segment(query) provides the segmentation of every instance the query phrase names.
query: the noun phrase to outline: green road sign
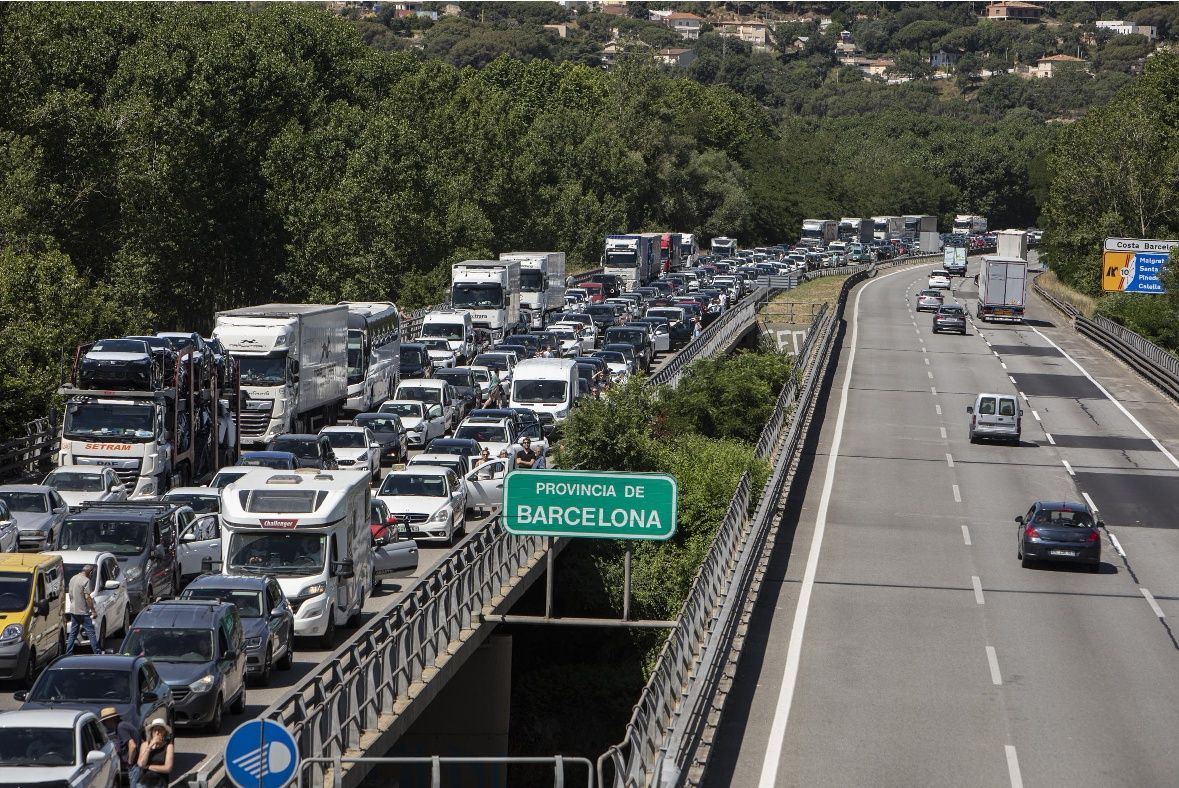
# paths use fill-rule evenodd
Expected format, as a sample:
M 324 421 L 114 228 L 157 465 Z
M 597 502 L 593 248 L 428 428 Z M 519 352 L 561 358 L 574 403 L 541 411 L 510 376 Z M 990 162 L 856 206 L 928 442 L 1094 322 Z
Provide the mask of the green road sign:
M 677 510 L 677 484 L 671 475 L 547 470 L 516 470 L 507 475 L 504 496 L 503 521 L 508 531 L 518 535 L 539 535 L 640 540 L 667 540 L 675 534 Z

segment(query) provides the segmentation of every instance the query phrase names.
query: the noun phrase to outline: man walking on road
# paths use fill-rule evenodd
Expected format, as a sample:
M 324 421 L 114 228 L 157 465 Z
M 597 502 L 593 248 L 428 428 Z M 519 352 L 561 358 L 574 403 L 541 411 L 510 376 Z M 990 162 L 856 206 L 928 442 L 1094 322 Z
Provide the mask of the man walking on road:
M 69 626 L 65 652 L 66 656 L 72 655 L 80 628 L 84 628 L 90 643 L 92 652 L 96 654 L 102 650 L 96 634 L 94 623 L 97 612 L 90 591 L 91 579 L 95 566 L 88 564 L 69 581 L 67 593 L 67 612 L 69 619 Z

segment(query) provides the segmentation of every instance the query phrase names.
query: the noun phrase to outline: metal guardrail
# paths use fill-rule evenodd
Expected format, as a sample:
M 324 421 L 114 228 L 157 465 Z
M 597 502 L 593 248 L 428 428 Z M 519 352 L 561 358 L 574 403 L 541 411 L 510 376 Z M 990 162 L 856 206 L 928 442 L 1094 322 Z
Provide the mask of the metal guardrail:
M 18 482 L 32 480 L 39 480 L 52 469 L 54 460 L 60 450 L 60 437 L 58 432 L 56 415 L 52 412 L 48 417 L 37 419 L 24 425 L 25 435 L 0 444 L 0 482 Z
M 331 766 L 335 773 L 339 773 L 344 764 L 363 764 L 371 766 L 389 765 L 428 766 L 430 770 L 430 788 L 442 788 L 442 765 L 463 766 L 551 765 L 553 769 L 553 788 L 563 788 L 566 784 L 565 770 L 566 764 L 586 769 L 586 788 L 593 788 L 594 774 L 593 765 L 589 759 L 581 757 L 556 756 L 547 757 L 473 757 L 450 756 L 412 757 L 310 758 L 301 759 L 296 785 L 300 788 L 304 786 L 303 773 L 308 765 L 320 764 Z M 489 784 L 498 784 L 494 777 Z
M 765 287 L 759 287 L 746 296 L 685 345 L 671 361 L 649 379 L 648 385 L 676 385 L 687 366 L 699 357 L 710 356 L 727 349 L 744 333 L 756 316 L 759 304 L 767 297 L 770 291 Z

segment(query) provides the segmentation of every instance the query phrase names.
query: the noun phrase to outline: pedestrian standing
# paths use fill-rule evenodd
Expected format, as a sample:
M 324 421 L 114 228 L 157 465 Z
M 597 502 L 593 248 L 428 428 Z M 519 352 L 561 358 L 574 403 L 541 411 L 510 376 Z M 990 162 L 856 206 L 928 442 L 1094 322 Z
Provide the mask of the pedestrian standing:
M 566 280 L 566 287 L 571 288 L 575 287 L 576 283 L 576 279 L 574 275 L 570 274 Z
M 102 649 L 97 637 L 94 623 L 97 613 L 90 590 L 94 566 L 88 563 L 70 581 L 67 588 L 67 598 L 69 625 L 65 652 L 65 656 L 72 656 L 80 628 L 84 628 L 87 637 L 90 643 L 92 652 L 98 654 Z
M 700 320 L 698 317 L 692 318 L 693 326 L 693 338 L 699 337 L 702 332 Z
M 105 707 L 100 714 L 100 719 L 107 731 L 108 737 L 116 741 L 118 755 L 120 763 L 120 773 L 126 777 L 126 782 L 133 786 L 137 784 L 140 771 L 137 757 L 141 739 L 139 732 L 135 726 L 128 722 L 123 720 L 115 707 Z
M 174 746 L 171 728 L 163 717 L 154 718 L 148 725 L 146 739 L 139 749 L 137 763 L 140 770 L 137 783 L 133 783 L 132 788 L 168 788 L 174 759 Z

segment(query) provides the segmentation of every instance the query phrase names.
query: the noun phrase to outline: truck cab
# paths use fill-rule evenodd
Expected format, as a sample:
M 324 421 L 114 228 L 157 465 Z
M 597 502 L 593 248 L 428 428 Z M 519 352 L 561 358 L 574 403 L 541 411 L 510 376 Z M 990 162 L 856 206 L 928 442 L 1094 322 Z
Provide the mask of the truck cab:
M 473 356 L 475 349 L 475 340 L 473 319 L 471 313 L 463 311 L 440 310 L 429 312 L 423 317 L 420 332 L 420 338 L 436 338 L 445 340 L 454 353 L 459 364 L 463 364 Z

